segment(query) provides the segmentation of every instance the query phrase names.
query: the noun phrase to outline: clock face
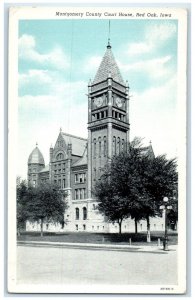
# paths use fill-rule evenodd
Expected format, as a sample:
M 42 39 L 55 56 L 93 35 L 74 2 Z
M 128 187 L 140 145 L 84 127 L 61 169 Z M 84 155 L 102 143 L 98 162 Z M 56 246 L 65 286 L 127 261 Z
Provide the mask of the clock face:
M 102 106 L 103 102 L 103 98 L 101 97 L 99 97 L 95 99 L 94 102 L 97 107 L 98 107 Z
M 115 101 L 117 106 L 120 108 L 122 107 L 123 103 L 122 99 L 118 97 L 117 97 Z

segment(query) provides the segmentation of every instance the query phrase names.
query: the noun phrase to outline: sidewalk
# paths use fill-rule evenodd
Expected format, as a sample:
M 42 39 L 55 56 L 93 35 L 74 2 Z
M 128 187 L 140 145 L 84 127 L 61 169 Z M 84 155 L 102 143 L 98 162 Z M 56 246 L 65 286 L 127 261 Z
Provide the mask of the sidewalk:
M 22 246 L 43 247 L 47 246 L 52 247 L 58 247 L 80 249 L 101 250 L 116 251 L 135 252 L 139 252 L 164 253 L 164 254 L 169 252 L 170 251 L 176 251 L 177 249 L 177 245 L 170 245 L 169 247 L 169 251 L 164 251 L 163 249 L 163 245 L 160 246 L 156 245 L 147 245 L 149 246 L 142 245 L 138 246 L 130 245 L 125 245 L 109 244 L 105 244 L 79 243 L 58 242 L 37 241 L 18 241 L 17 244 L 18 246 Z

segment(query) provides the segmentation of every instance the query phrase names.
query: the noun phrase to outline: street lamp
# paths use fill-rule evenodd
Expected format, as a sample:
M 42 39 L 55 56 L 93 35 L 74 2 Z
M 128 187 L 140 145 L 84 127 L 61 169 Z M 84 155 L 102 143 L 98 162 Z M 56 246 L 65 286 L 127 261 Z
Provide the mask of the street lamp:
M 169 201 L 168 197 L 164 197 L 163 199 L 164 205 L 162 205 L 161 204 L 160 209 L 164 210 L 165 218 L 165 233 L 164 238 L 163 249 L 164 251 L 168 251 L 168 237 L 167 222 L 167 211 L 173 208 L 172 207 L 172 206 L 168 204 L 170 203 L 168 203 Z

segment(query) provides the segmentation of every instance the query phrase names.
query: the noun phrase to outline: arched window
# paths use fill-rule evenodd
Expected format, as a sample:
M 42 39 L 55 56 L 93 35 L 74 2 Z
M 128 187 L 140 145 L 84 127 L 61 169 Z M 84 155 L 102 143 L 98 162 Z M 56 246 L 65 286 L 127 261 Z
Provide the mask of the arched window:
M 61 153 L 60 153 L 56 156 L 56 160 L 60 160 L 64 159 L 64 155 Z
M 120 137 L 118 137 L 117 140 L 117 154 L 120 154 Z
M 87 208 L 85 207 L 83 207 L 83 220 L 86 220 L 87 218 Z
M 122 139 L 121 144 L 121 150 L 123 153 L 124 149 L 124 139 Z
M 106 143 L 106 136 L 104 136 L 104 157 L 108 156 L 105 154 L 107 154 Z
M 94 155 L 93 155 L 95 159 L 96 157 L 96 139 L 94 139 L 94 144 L 93 142 L 94 146 Z
M 79 220 L 79 208 L 76 208 L 75 210 L 76 220 Z
M 98 141 L 99 139 L 99 157 L 101 157 L 101 137 L 99 137 Z
M 116 137 L 114 135 L 113 140 L 113 155 L 116 155 Z

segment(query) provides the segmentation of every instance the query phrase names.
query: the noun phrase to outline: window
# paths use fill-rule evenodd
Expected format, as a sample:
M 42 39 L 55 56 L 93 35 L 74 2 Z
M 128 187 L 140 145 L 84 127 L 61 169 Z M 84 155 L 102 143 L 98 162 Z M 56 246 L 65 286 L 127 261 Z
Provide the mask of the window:
M 114 135 L 113 140 L 113 155 L 116 155 L 116 137 Z
M 86 220 L 87 218 L 87 208 L 85 207 L 83 207 L 83 220 Z
M 104 151 L 103 149 L 104 153 L 104 157 L 106 157 L 107 150 L 106 147 L 106 136 L 104 136 Z
M 121 144 L 121 150 L 123 153 L 124 149 L 124 139 L 122 139 Z
M 75 197 L 76 201 L 78 198 L 79 200 L 78 189 L 75 189 Z
M 36 180 L 33 180 L 33 187 L 37 186 L 36 185 Z
M 96 179 L 96 168 L 94 168 L 94 182 Z
M 120 137 L 118 137 L 117 140 L 117 154 L 120 154 Z
M 61 188 L 61 179 L 58 179 L 58 184 Z
M 63 141 L 58 141 L 58 147 L 63 147 Z
M 79 220 L 79 208 L 76 208 L 75 210 L 76 220 Z
M 79 181 L 80 183 L 84 182 L 84 178 L 83 174 L 79 174 L 80 176 L 79 177 Z
M 94 155 L 93 155 L 95 159 L 96 157 L 96 139 L 94 139 Z
M 80 174 L 75 174 L 75 183 L 82 183 L 86 182 L 86 173 L 78 173 Z
M 36 168 L 33 168 L 33 172 L 36 172 Z
M 64 159 L 64 155 L 61 153 L 60 153 L 56 156 L 56 160 L 60 160 Z
M 78 182 L 78 174 L 75 174 L 75 183 Z
M 76 224 L 76 229 L 78 232 L 78 224 Z
M 65 178 L 63 178 L 63 186 L 61 187 L 65 188 Z
M 101 157 L 101 137 L 99 137 L 99 157 Z
M 83 225 L 83 229 L 85 232 L 86 228 L 86 225 L 84 223 Z
M 84 199 L 84 189 L 81 189 L 81 199 Z

